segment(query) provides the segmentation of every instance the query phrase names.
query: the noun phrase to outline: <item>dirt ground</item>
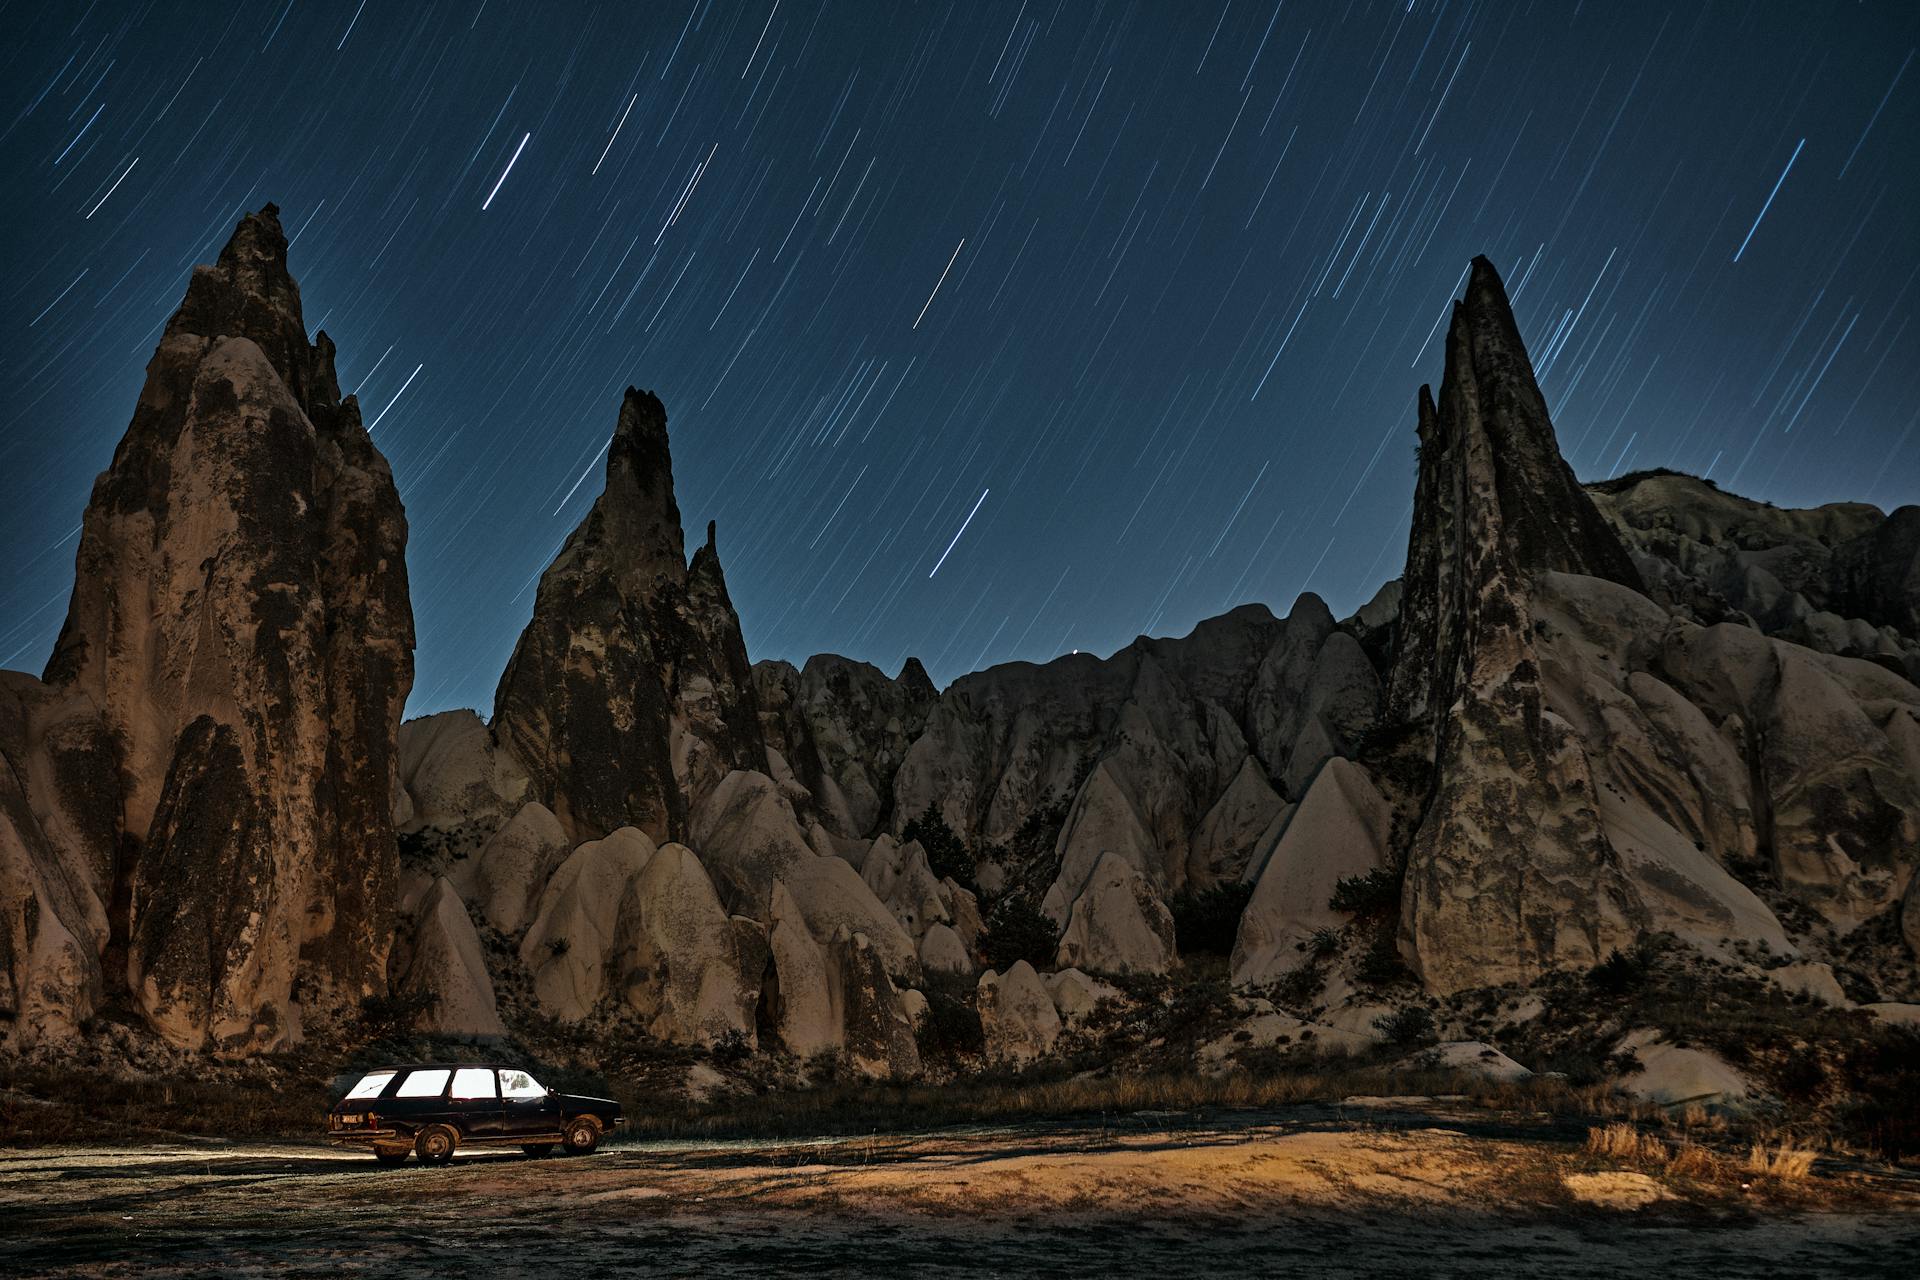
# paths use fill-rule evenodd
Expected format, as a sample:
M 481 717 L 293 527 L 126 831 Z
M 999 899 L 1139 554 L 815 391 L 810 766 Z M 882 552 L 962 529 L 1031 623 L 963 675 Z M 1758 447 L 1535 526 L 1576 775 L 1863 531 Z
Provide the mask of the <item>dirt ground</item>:
M 476 1275 L 554 1278 L 629 1270 L 688 1275 L 761 1272 L 906 1274 L 913 1267 L 955 1275 L 1216 1275 L 1285 1273 L 1429 1276 L 1631 1275 L 1911 1277 L 1920 1254 L 1920 1180 L 1828 1170 L 1784 1198 L 1763 1186 L 1699 1188 L 1622 1169 L 1579 1150 L 1584 1131 L 1423 1106 L 1373 1105 L 1222 1116 L 1134 1115 L 1121 1120 L 837 1138 L 808 1143 L 635 1143 L 573 1160 L 472 1151 L 445 1168 L 381 1169 L 366 1155 L 319 1146 L 209 1143 L 0 1151 L 0 1274 L 365 1276 Z

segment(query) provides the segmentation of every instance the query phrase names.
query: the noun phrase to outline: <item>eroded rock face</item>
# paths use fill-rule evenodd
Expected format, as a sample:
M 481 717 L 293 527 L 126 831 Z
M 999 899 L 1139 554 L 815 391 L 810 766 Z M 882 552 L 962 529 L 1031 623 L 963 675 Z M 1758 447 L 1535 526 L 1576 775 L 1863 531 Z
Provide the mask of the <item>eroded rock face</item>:
M 989 1060 L 1013 1066 L 1025 1065 L 1051 1051 L 1062 1030 L 1061 1018 L 1044 983 L 1029 963 L 1022 959 L 1001 975 L 989 970 L 979 981 L 976 998 Z
M 426 997 L 427 1005 L 417 1023 L 418 1029 L 429 1033 L 486 1038 L 504 1037 L 506 1032 L 498 1013 L 495 994 L 477 933 L 459 896 L 447 878 L 438 878 L 421 903 L 407 972 L 401 984 L 404 993 Z
M 917 659 L 908 659 L 897 679 L 890 679 L 871 665 L 832 655 L 815 655 L 798 671 L 786 662 L 762 661 L 752 669 L 768 744 L 791 764 L 797 783 L 807 789 L 832 833 L 844 837 L 870 837 L 893 822 L 894 778 L 911 743 L 919 736 L 937 692 Z
M 672 843 L 662 846 L 630 884 L 620 904 L 614 960 L 627 1003 L 645 1018 L 651 1035 L 676 1043 L 711 1045 L 734 1035 L 751 1047 L 755 1044 L 759 980 L 768 956 L 765 934 L 753 921 L 727 915 L 701 861 L 685 846 Z
M 1389 714 L 1399 722 L 1430 724 L 1436 765 L 1433 790 L 1409 855 L 1403 891 L 1402 946 L 1430 989 L 1526 982 L 1550 967 L 1594 962 L 1632 939 L 1642 920 L 1622 868 L 1603 831 L 1590 770 L 1573 732 L 1544 702 L 1529 595 L 1532 574 L 1549 570 L 1608 578 L 1638 591 L 1641 581 L 1627 554 L 1559 454 L 1549 419 L 1497 274 L 1485 259 L 1475 259 L 1464 302 L 1456 304 L 1447 340 L 1447 364 L 1438 407 L 1423 387 L 1419 406 L 1420 464 L 1396 659 L 1388 695 Z
M 493 731 L 528 770 L 532 796 L 548 806 L 574 840 L 592 839 L 620 826 L 636 826 L 658 841 L 687 839 L 690 811 L 732 770 L 769 771 L 754 689 L 737 617 L 728 597 L 710 524 L 707 543 L 687 563 L 673 487 L 664 408 L 653 394 L 628 388 L 608 452 L 605 489 L 542 577 L 532 618 L 520 638 L 496 692 Z
M 96 707 L 119 774 L 115 840 L 89 891 L 109 909 L 103 983 L 127 990 L 153 1026 L 176 1045 L 241 1054 L 293 1042 L 301 1033 L 295 983 L 318 1012 L 338 1013 L 385 989 L 397 874 L 392 809 L 397 721 L 411 682 L 413 636 L 404 557 L 407 524 L 386 462 L 362 427 L 356 400 L 340 396 L 327 335 L 309 341 L 275 208 L 245 217 L 215 264 L 198 268 L 152 359 L 131 426 L 96 485 L 82 526 L 72 601 L 45 682 Z

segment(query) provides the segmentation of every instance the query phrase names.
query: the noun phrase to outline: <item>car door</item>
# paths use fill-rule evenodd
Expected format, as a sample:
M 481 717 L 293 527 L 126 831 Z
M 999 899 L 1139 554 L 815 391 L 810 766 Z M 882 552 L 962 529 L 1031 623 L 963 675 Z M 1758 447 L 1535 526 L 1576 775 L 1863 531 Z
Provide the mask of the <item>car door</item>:
M 449 1090 L 449 1104 L 456 1121 L 470 1138 L 499 1137 L 503 1131 L 502 1107 L 494 1069 L 485 1067 L 461 1067 L 454 1071 Z
M 559 1132 L 562 1118 L 555 1096 L 539 1084 L 525 1071 L 514 1069 L 502 1069 L 498 1072 L 502 1105 L 503 1132 L 522 1137 L 551 1137 Z

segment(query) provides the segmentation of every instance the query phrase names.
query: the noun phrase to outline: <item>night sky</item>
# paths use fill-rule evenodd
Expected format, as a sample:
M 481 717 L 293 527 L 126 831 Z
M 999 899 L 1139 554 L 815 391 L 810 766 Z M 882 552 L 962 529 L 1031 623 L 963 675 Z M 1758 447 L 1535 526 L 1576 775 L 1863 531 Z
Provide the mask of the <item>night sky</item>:
M 940 684 L 985 665 L 1175 633 L 1249 599 L 1283 612 L 1307 589 L 1344 616 L 1401 569 L 1413 488 L 1415 389 L 1441 375 L 1440 324 L 1475 252 L 1504 273 L 1568 457 L 1583 479 L 1670 465 L 1782 505 L 1920 502 L 1920 5 L 1886 4 L 1161 3 L 680 0 L 626 4 L 293 0 L 221 5 L 14 2 L 0 6 L 1 360 L 9 393 L 0 412 L 0 666 L 39 670 L 63 618 L 83 505 L 130 418 L 146 362 L 195 262 L 212 261 L 243 211 L 278 203 L 311 328 L 326 328 L 407 505 L 419 670 L 409 712 L 490 704 L 541 571 L 594 498 L 623 387 L 653 388 L 666 403 L 689 542 L 716 518 L 723 563 L 754 659 L 837 651 L 893 671 L 917 653 Z

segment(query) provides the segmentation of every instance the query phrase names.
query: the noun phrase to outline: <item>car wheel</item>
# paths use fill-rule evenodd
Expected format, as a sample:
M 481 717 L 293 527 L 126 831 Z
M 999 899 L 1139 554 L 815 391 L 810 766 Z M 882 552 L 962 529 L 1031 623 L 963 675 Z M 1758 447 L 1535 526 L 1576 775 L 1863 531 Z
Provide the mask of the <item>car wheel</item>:
M 373 1153 L 376 1160 L 381 1166 L 398 1166 L 404 1164 L 412 1152 L 407 1148 L 376 1148 Z
M 588 1154 L 596 1150 L 600 1137 L 600 1129 L 595 1120 L 588 1116 L 581 1116 L 569 1122 L 564 1132 L 565 1148 L 568 1154 Z
M 550 1143 L 535 1143 L 531 1144 L 523 1144 L 522 1149 L 525 1154 L 532 1158 L 540 1158 L 548 1156 L 552 1152 L 554 1144 Z
M 445 1164 L 450 1162 L 458 1142 L 458 1136 L 453 1129 L 444 1125 L 431 1125 L 420 1132 L 415 1141 L 414 1149 L 422 1164 L 429 1165 Z

